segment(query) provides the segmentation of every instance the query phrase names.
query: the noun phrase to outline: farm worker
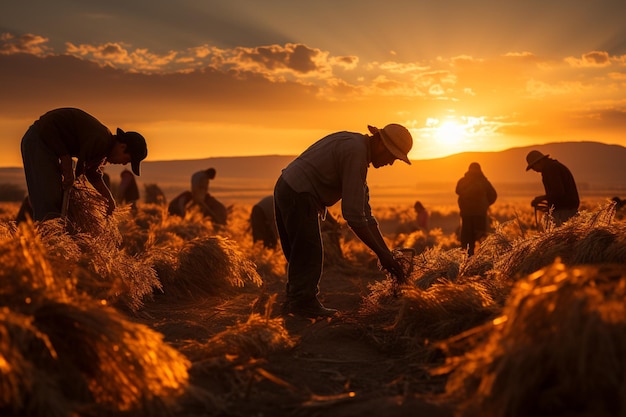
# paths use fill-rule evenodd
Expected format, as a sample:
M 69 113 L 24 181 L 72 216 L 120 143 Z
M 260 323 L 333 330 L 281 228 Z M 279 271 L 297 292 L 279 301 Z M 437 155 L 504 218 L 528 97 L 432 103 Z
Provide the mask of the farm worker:
M 200 207 L 204 215 L 213 217 L 213 211 L 206 202 L 206 197 L 209 192 L 209 181 L 214 179 L 216 175 L 216 171 L 213 167 L 208 169 L 199 171 L 193 174 L 191 178 L 191 187 L 192 201 Z
M 428 212 L 420 201 L 416 201 L 414 205 L 414 209 L 416 213 L 417 217 L 417 225 L 418 229 L 424 232 L 428 232 L 429 228 L 429 214 Z
M 278 241 L 278 232 L 276 228 L 274 209 L 274 198 L 272 194 L 263 198 L 254 205 L 251 212 L 250 221 L 252 232 L 253 242 L 262 241 L 265 248 L 275 248 Z
M 115 201 L 110 191 L 103 181 L 102 168 L 106 163 L 125 165 L 130 162 L 133 172 L 138 176 L 140 172 L 140 162 L 147 157 L 147 146 L 144 137 L 136 132 L 126 132 L 118 128 L 115 134 L 94 117 L 82 110 L 75 108 L 59 108 L 47 112 L 32 124 L 25 134 L 21 142 L 21 150 L 29 197 L 33 210 L 33 220 L 38 221 L 61 216 L 64 190 L 70 189 L 77 176 L 84 175 L 97 191 L 107 200 L 108 206 L 107 213 L 111 214 L 115 208 Z M 72 157 L 78 158 L 74 169 Z
M 547 209 L 552 211 L 552 217 L 556 225 L 559 226 L 577 213 L 580 201 L 576 183 L 572 174 L 566 166 L 557 160 L 550 158 L 548 154 L 545 155 L 536 150 L 531 150 L 526 157 L 527 165 L 526 171 L 531 169 L 541 173 L 545 194 L 535 197 L 531 202 L 531 206 L 536 208 L 542 205 L 547 206 Z
M 464 175 L 457 183 L 455 191 L 458 196 L 458 205 L 460 210 L 461 222 L 461 230 L 460 237 L 462 248 L 467 250 L 468 256 L 473 256 L 476 242 L 481 240 L 487 233 L 487 227 L 488 221 L 487 213 L 490 206 L 496 201 L 497 195 L 496 190 L 483 173 L 480 165 L 476 162 L 472 162 L 469 166 L 467 171 Z
M 369 204 L 369 191 L 366 180 L 369 164 L 376 168 L 395 163 L 396 158 L 410 164 L 407 154 L 411 150 L 413 141 L 410 133 L 405 127 L 398 124 L 390 124 L 381 129 L 368 125 L 371 136 L 359 133 L 343 131 L 331 134 L 314 143 L 286 167 L 278 179 L 274 191 L 274 199 L 276 219 L 281 245 L 288 264 L 288 279 L 283 313 L 313 318 L 334 315 L 337 310 L 324 307 L 317 298 L 323 263 L 323 251 L 319 221 L 325 217 L 326 209 L 341 200 L 342 215 L 352 230 L 378 257 L 381 265 L 399 282 L 405 281 L 403 269 L 383 239 Z
M 126 169 L 120 173 L 120 184 L 117 191 L 118 200 L 121 204 L 124 202 L 131 205 L 132 209 L 135 210 L 137 201 L 140 197 L 139 193 L 139 189 L 134 175 L 130 170 Z

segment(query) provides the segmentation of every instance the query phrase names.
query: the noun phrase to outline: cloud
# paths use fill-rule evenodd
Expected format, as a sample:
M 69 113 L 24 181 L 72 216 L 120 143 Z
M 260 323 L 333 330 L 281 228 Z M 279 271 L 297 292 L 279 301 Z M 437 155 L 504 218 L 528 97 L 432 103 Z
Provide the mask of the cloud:
M 566 62 L 573 67 L 579 68 L 598 67 L 605 67 L 610 66 L 612 60 L 608 52 L 600 51 L 594 51 L 584 54 L 579 58 L 569 57 L 565 58 Z
M 0 36 L 0 54 L 5 54 L 5 55 L 21 53 L 25 53 L 38 56 L 42 56 L 52 51 L 44 44 L 48 43 L 49 39 L 41 36 L 31 34 L 27 34 L 17 37 L 9 33 L 2 33 Z
M 624 124 L 620 102 L 626 77 L 621 69 L 626 59 L 597 50 L 581 54 L 580 58 L 566 57 L 541 58 L 528 51 L 514 52 L 485 58 L 468 55 L 458 55 L 419 61 L 394 60 L 365 62 L 357 55 L 334 56 L 328 51 L 299 43 L 276 44 L 253 47 L 220 48 L 206 44 L 182 50 L 157 53 L 120 42 L 107 42 L 100 44 L 65 44 L 65 49 L 59 53 L 51 49 L 47 38 L 33 34 L 18 36 L 4 34 L 0 36 L 0 88 L 6 96 L 20 99 L 0 102 L 0 112 L 8 116 L 34 106 L 78 105 L 115 113 L 115 118 L 201 121 L 208 118 L 225 122 L 270 125 L 288 124 L 294 126 L 335 119 L 349 108 L 350 114 L 398 120 L 399 115 L 418 124 L 428 117 L 453 109 L 461 116 L 482 120 L 476 131 L 492 136 L 504 128 L 537 133 L 554 118 L 555 123 L 567 119 L 566 114 L 592 114 L 606 111 L 604 119 L 616 125 Z M 588 124 L 601 127 L 600 119 L 590 116 Z M 113 97 L 117 103 L 114 110 L 107 109 Z M 520 119 L 510 122 L 514 114 Z M 313 119 L 309 115 L 314 113 L 320 115 Z

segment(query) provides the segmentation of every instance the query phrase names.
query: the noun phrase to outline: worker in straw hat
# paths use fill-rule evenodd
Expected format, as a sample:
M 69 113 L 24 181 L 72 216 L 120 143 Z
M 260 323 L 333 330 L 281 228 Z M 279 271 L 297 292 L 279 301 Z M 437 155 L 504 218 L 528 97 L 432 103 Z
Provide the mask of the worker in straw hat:
M 531 150 L 526 157 L 527 164 L 526 171 L 532 170 L 541 173 L 545 194 L 535 197 L 531 202 L 531 206 L 536 208 L 544 206 L 549 210 L 556 225 L 559 226 L 577 213 L 580 201 L 576 183 L 572 174 L 566 166 L 557 160 L 550 158 L 548 154 L 544 154 L 536 150 Z
M 283 313 L 308 317 L 333 316 L 337 310 L 324 307 L 317 298 L 323 262 L 322 239 L 320 233 L 320 218 L 324 218 L 327 208 L 341 200 L 342 215 L 352 230 L 378 257 L 381 265 L 400 283 L 405 279 L 403 269 L 383 239 L 369 204 L 369 191 L 366 181 L 369 166 L 376 168 L 392 164 L 398 159 L 410 164 L 408 155 L 413 143 L 410 132 L 400 124 L 390 124 L 381 129 L 368 125 L 370 135 L 344 131 L 331 134 L 314 143 L 284 169 L 275 186 L 274 199 L 277 226 L 281 245 L 288 264 L 288 279 Z

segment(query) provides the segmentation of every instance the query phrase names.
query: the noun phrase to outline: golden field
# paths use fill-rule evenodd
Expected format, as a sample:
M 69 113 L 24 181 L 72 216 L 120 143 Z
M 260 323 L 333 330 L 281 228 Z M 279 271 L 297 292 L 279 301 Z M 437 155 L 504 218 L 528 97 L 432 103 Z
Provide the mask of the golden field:
M 624 399 L 626 367 L 626 226 L 622 213 L 602 197 L 584 199 L 580 215 L 560 228 L 537 229 L 541 221 L 529 207 L 530 196 L 496 202 L 491 211 L 492 231 L 469 259 L 461 249 L 455 233 L 460 220 L 454 204 L 430 204 L 431 228 L 427 233 L 415 230 L 411 196 L 407 203 L 373 199 L 373 207 L 389 247 L 415 249 L 409 283 L 398 288 L 378 267 L 375 257 L 347 228 L 335 206 L 331 211 L 339 219 L 339 227 L 324 227 L 325 266 L 320 295 L 324 304 L 341 310 L 333 319 L 313 321 L 278 314 L 286 280 L 283 253 L 253 244 L 249 228 L 250 204 L 231 204 L 227 226 L 217 228 L 193 211 L 184 219 L 168 216 L 166 206 L 142 203 L 135 214 L 123 206 L 107 219 L 102 202 L 90 187 L 78 183 L 72 195 L 69 219 L 16 226 L 17 203 L 3 203 L 0 212 L 0 255 L 3 265 L 0 281 L 0 414 L 4 416 L 190 416 L 611 416 L 626 415 Z

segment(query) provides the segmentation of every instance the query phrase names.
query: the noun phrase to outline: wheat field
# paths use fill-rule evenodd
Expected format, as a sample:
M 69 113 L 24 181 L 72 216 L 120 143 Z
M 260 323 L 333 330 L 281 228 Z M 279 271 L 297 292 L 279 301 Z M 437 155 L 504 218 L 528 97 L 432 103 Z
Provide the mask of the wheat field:
M 182 218 L 169 215 L 164 205 L 142 203 L 135 212 L 123 206 L 107 218 L 102 200 L 91 188 L 79 182 L 73 190 L 68 219 L 16 225 L 17 203 L 4 203 L 0 209 L 0 254 L 3 266 L 0 279 L 0 414 L 4 416 L 409 416 L 626 416 L 626 225 L 623 214 L 611 202 L 585 202 L 579 215 L 558 229 L 534 215 L 526 205 L 497 204 L 490 210 L 491 230 L 469 259 L 457 241 L 458 213 L 455 207 L 431 207 L 431 228 L 427 232 L 416 230 L 412 205 L 388 205 L 373 208 L 390 248 L 412 248 L 410 280 L 399 287 L 378 269 L 375 257 L 349 230 L 338 211 L 331 209 L 339 226 L 323 228 L 325 267 L 320 296 L 325 303 L 342 311 L 332 319 L 314 321 L 279 315 L 287 268 L 281 252 L 252 243 L 249 220 L 251 205 L 231 205 L 226 226 L 216 227 L 194 210 Z

